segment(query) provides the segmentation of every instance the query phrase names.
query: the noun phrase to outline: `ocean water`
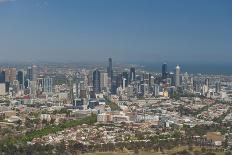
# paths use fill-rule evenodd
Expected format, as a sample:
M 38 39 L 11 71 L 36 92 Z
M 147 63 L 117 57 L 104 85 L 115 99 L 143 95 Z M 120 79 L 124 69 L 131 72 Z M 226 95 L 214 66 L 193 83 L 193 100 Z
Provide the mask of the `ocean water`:
M 230 64 L 212 64 L 196 63 L 180 63 L 178 64 L 181 68 L 181 72 L 183 73 L 187 72 L 191 74 L 198 74 L 196 73 L 207 74 L 224 75 L 232 75 L 232 63 Z M 142 63 L 138 64 L 141 65 L 146 69 L 151 70 L 149 71 L 161 72 L 161 69 L 162 63 Z M 177 63 L 167 63 L 169 72 L 172 71 L 174 72 L 175 68 L 175 65 L 176 67 Z

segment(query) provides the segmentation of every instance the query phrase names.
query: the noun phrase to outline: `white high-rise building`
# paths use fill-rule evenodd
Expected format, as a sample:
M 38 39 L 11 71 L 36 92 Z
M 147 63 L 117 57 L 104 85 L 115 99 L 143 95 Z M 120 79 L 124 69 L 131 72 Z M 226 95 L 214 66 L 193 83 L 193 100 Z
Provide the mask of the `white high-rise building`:
M 180 86 L 180 66 L 178 65 L 176 66 L 175 77 L 175 83 L 176 87 Z
M 124 78 L 123 79 L 123 89 L 127 88 L 126 87 L 126 80 L 128 79 Z

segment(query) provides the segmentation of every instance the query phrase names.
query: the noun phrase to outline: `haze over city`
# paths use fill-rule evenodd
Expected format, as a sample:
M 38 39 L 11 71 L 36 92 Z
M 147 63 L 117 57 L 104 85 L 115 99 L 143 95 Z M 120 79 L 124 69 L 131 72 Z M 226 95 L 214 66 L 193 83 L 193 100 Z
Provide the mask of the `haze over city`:
M 232 155 L 232 5 L 232 0 L 0 0 L 0 155 L 7 155 L 165 155 Z
M 189 1 L 181 0 L 177 1 L 155 0 L 117 0 L 115 1 L 103 0 L 90 1 L 86 0 L 0 0 L 0 52 L 1 56 L 0 61 L 4 62 L 11 61 L 20 62 L 31 61 L 78 62 L 102 62 L 109 57 L 113 57 L 115 61 L 128 62 L 177 62 L 181 63 L 185 62 L 196 63 L 230 63 L 232 56 L 232 1 L 228 0 L 219 1 L 215 0 L 199 0 Z

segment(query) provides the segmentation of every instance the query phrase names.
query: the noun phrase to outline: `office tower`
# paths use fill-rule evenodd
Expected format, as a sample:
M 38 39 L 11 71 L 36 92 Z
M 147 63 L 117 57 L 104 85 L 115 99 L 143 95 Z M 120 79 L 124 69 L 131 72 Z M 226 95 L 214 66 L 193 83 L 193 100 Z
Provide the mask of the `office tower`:
M 6 84 L 4 83 L 0 83 L 0 96 L 2 96 L 6 94 Z
M 103 72 L 99 73 L 101 74 L 100 77 L 101 77 L 100 82 L 100 84 L 101 90 L 105 89 L 106 90 L 108 86 L 108 74 Z
M 93 91 L 96 93 L 100 93 L 100 71 L 96 69 L 93 73 Z
M 215 91 L 216 93 L 220 93 L 221 89 L 221 85 L 220 81 L 217 81 L 215 84 Z
M 13 83 L 14 80 L 16 80 L 16 68 L 9 68 L 5 69 L 5 82 L 8 82 Z
M 10 83 L 13 83 L 16 79 L 16 68 L 9 68 L 10 72 L 9 79 Z
M 0 83 L 5 83 L 6 82 L 5 79 L 5 71 L 2 71 L 0 74 Z
M 180 86 L 180 69 L 179 65 L 176 66 L 175 77 L 176 77 L 175 80 L 176 82 L 175 83 L 176 87 Z
M 162 79 L 166 79 L 167 77 L 168 72 L 167 71 L 167 64 L 165 62 L 162 66 Z
M 151 76 L 150 81 L 151 86 L 152 85 L 155 84 L 155 77 L 153 76 Z
M 141 84 L 141 91 L 143 96 L 145 96 L 149 94 L 149 85 L 147 84 Z
M 34 98 L 36 94 L 36 89 L 37 91 L 36 87 L 37 89 L 36 85 L 37 87 L 36 82 L 37 81 L 31 81 L 29 82 L 30 84 L 30 88 L 29 86 L 30 90 L 30 93 L 32 96 Z
M 47 93 L 51 93 L 53 89 L 53 79 L 49 77 L 45 77 L 43 80 L 43 91 Z
M 123 72 L 122 75 L 122 80 L 125 79 L 125 87 L 129 86 L 128 85 L 129 77 L 128 72 Z
M 19 87 L 20 89 L 24 89 L 24 72 L 22 71 L 18 71 L 17 78 L 17 79 L 19 82 Z
M 154 84 L 153 87 L 153 94 L 155 97 L 159 96 L 159 89 L 160 89 L 158 84 Z
M 7 93 L 9 93 L 10 89 L 10 82 L 7 82 L 6 80 L 5 84 L 5 88 Z
M 169 77 L 171 80 L 171 85 L 174 86 L 175 86 L 175 74 L 172 72 L 169 73 Z
M 143 74 L 143 83 L 148 85 L 150 88 L 151 80 L 151 74 L 150 73 L 147 73 Z
M 28 79 L 26 80 L 25 80 L 24 84 L 24 88 L 29 89 L 30 85 L 30 80 Z
M 35 81 L 37 80 L 37 66 L 33 65 L 32 68 L 32 80 Z
M 109 58 L 108 62 L 109 60 L 109 62 L 107 70 L 108 76 L 108 77 L 112 79 L 113 78 L 113 74 L 112 63 L 112 58 Z
M 130 69 L 130 82 L 135 81 L 135 69 L 136 68 L 132 67 Z
M 205 84 L 203 86 L 203 94 L 206 95 L 208 93 L 209 89 L 209 78 L 206 78 L 205 80 Z
M 88 86 L 92 86 L 93 82 L 93 74 L 89 73 L 87 76 L 87 82 Z
M 126 83 L 127 79 L 125 78 L 123 78 L 122 81 L 123 84 L 122 87 L 124 90 L 126 87 Z
M 32 67 L 28 67 L 27 72 L 27 79 L 29 79 L 31 81 L 36 81 L 37 77 L 37 68 L 34 64 Z
M 27 70 L 27 79 L 31 81 L 32 81 L 33 77 L 32 76 L 32 67 L 28 67 Z
M 123 78 L 121 73 L 117 75 L 116 82 L 116 89 L 121 86 L 122 86 L 122 80 Z
M 209 78 L 206 78 L 205 80 L 205 84 L 209 89 Z

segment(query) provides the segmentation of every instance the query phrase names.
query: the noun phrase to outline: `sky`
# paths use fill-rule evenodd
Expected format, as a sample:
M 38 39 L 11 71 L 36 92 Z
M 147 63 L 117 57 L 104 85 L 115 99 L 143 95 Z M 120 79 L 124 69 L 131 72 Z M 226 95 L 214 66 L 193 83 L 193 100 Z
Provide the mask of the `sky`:
M 23 62 L 28 61 L 79 62 L 99 62 L 106 61 L 108 57 L 112 57 L 114 61 L 129 62 L 180 62 L 203 63 L 230 63 L 232 58 L 232 0 L 0 0 L 0 62 L 15 61 Z

